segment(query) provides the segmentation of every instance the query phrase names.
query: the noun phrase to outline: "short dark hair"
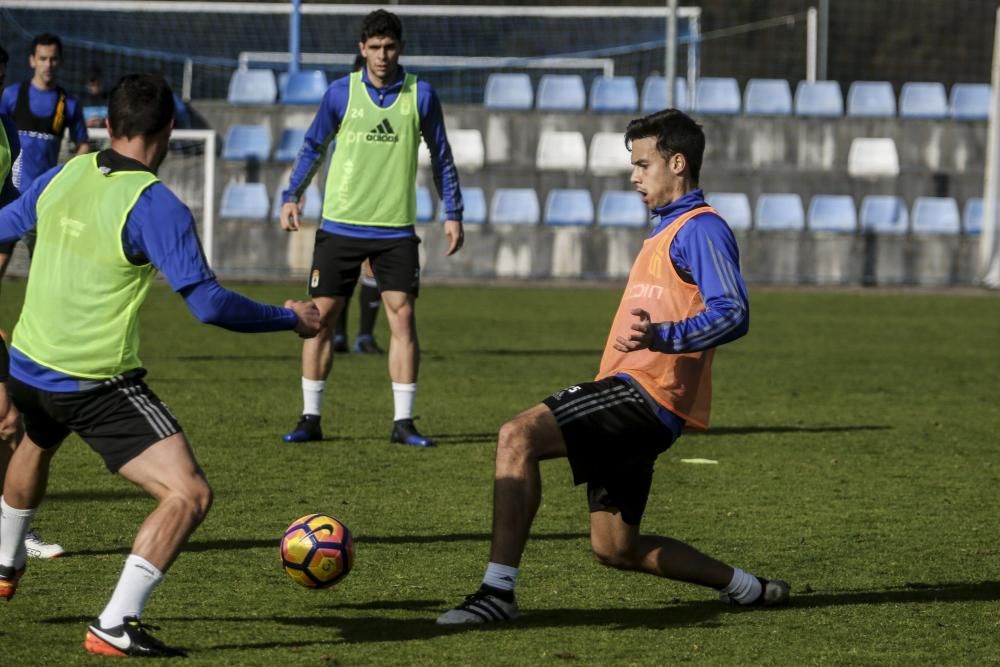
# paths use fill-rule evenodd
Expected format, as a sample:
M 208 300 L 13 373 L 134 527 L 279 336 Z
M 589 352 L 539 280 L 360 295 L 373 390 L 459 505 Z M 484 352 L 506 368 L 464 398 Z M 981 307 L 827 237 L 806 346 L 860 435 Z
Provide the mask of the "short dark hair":
M 111 90 L 108 105 L 108 120 L 113 136 L 131 139 L 136 136 L 148 137 L 156 134 L 168 126 L 174 117 L 175 110 L 173 93 L 164 78 L 158 74 L 130 74 L 121 78 Z
M 6 50 L 0 45 L 0 65 L 6 65 L 9 61 L 9 56 Z
M 627 149 L 631 151 L 633 140 L 656 136 L 656 147 L 665 160 L 678 153 L 685 156 L 692 182 L 698 184 L 705 146 L 705 136 L 701 126 L 687 114 L 675 109 L 667 109 L 630 121 L 625 132 L 625 144 Z
M 366 60 L 363 55 L 358 54 L 355 58 L 352 67 L 352 71 L 359 71 L 366 66 Z
M 48 46 L 55 45 L 57 48 L 57 53 L 60 57 L 62 55 L 63 47 L 61 39 L 57 35 L 50 33 L 42 33 L 35 36 L 32 42 L 30 53 L 30 55 L 34 55 L 38 46 Z
M 378 9 L 368 14 L 362 22 L 360 41 L 364 42 L 373 37 L 391 37 L 400 43 L 402 40 L 402 25 L 400 20 L 397 15 L 382 9 Z

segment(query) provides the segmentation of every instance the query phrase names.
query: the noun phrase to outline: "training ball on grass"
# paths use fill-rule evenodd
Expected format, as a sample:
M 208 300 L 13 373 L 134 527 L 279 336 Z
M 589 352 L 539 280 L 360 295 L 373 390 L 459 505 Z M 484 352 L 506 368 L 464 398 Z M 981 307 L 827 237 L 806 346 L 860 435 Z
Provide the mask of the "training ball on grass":
M 318 589 L 333 586 L 350 572 L 354 561 L 353 542 L 349 529 L 336 518 L 322 514 L 309 514 L 295 521 L 286 529 L 280 545 L 280 553 L 283 567 L 288 576 L 303 587 Z

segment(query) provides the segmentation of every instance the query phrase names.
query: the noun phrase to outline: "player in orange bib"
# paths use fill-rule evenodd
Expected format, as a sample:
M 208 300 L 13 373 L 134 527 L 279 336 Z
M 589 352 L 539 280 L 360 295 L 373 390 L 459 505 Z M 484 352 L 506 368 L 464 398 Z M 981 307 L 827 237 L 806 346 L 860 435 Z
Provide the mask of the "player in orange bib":
M 493 525 L 490 559 L 481 588 L 437 619 L 441 625 L 474 624 L 510 620 L 520 615 L 514 593 L 519 564 L 541 496 L 539 460 L 568 457 L 576 484 L 588 484 L 592 552 L 601 564 L 718 589 L 721 600 L 746 607 L 787 603 L 790 588 L 784 581 L 764 579 L 714 559 L 674 538 L 640 534 L 639 527 L 648 497 L 655 459 L 675 441 L 685 426 L 707 430 L 711 403 L 711 366 L 714 348 L 745 335 L 750 324 L 747 292 L 739 270 L 738 247 L 730 229 L 717 212 L 706 204 L 698 182 L 706 138 L 699 124 L 683 113 L 672 109 L 631 121 L 624 135 L 633 166 L 631 181 L 659 221 L 637 256 L 611 328 L 596 380 L 562 389 L 501 427 L 495 469 Z

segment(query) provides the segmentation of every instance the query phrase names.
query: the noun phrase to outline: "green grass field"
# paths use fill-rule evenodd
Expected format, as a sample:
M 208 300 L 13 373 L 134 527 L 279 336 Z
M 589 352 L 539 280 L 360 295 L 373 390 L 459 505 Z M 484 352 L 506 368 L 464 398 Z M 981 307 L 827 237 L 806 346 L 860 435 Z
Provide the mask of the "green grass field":
M 1000 643 L 1000 407 L 1000 305 L 995 294 L 753 291 L 751 334 L 716 355 L 713 431 L 686 435 L 661 458 L 643 529 L 678 537 L 738 566 L 792 583 L 794 599 L 789 608 L 742 612 L 720 605 L 713 591 L 601 568 L 589 554 L 585 492 L 573 487 L 565 461 L 543 463 L 543 501 L 522 566 L 518 592 L 524 618 L 507 626 L 444 632 L 434 625 L 435 615 L 477 588 L 487 559 L 493 452 L 498 426 L 556 389 L 593 377 L 619 291 L 615 289 L 427 287 L 418 304 L 424 358 L 417 407 L 420 428 L 442 444 L 426 451 L 388 444 L 392 403 L 383 357 L 338 356 L 325 401 L 327 441 L 296 447 L 279 442 L 300 411 L 299 341 L 293 334 L 238 335 L 198 324 L 163 285 L 153 289 L 142 320 L 148 382 L 179 417 L 216 492 L 216 505 L 147 607 L 144 619 L 162 626 L 160 638 L 191 650 L 191 665 L 313 665 L 710 664 L 729 665 L 996 664 Z M 45 536 L 64 545 L 72 555 L 54 562 L 32 562 L 14 601 L 0 609 L 0 665 L 97 664 L 80 647 L 86 627 L 107 601 L 138 525 L 153 505 L 139 490 L 106 473 L 98 457 L 74 436 L 55 459 L 48 496 L 35 522 Z M 340 585 L 320 592 L 298 588 L 279 569 L 277 543 L 288 522 L 313 511 L 343 518 L 356 535 L 356 568 Z M 5 282 L 0 320 L 10 326 L 19 305 L 23 284 Z M 301 290 L 288 286 L 243 286 L 257 298 L 277 303 Z M 719 465 L 689 465 L 682 458 L 716 459 Z

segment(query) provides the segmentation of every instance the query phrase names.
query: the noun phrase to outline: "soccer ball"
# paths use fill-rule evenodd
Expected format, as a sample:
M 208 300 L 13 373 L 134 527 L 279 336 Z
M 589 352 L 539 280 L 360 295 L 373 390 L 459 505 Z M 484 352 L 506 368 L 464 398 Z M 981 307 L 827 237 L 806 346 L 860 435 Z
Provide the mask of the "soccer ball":
M 317 589 L 331 587 L 348 574 L 354 562 L 353 542 L 349 529 L 336 518 L 322 514 L 309 514 L 295 521 L 286 529 L 280 545 L 280 554 L 284 570 L 294 581 L 304 587 Z

